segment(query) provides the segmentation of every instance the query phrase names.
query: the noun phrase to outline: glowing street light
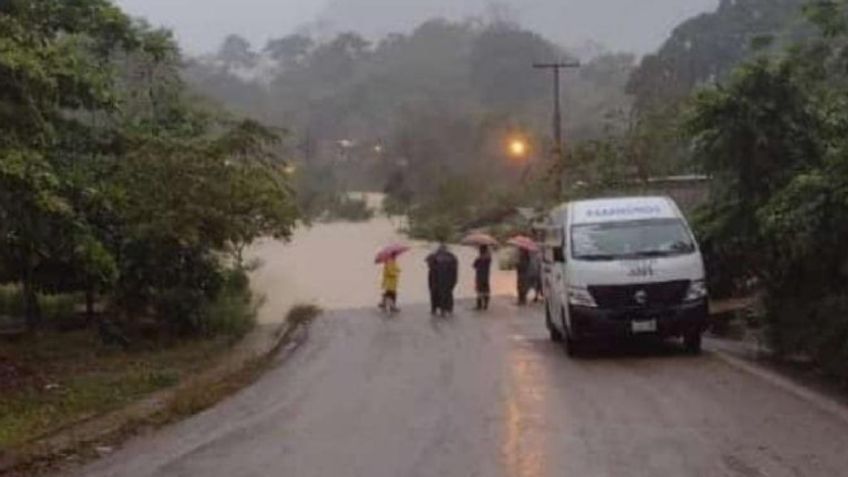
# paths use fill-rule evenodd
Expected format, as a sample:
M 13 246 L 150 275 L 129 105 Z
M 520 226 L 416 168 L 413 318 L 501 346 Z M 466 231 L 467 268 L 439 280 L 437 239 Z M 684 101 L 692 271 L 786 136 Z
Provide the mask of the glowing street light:
M 520 138 L 513 138 L 509 144 L 509 151 L 512 156 L 518 158 L 523 158 L 527 156 L 528 151 L 528 147 L 527 142 Z

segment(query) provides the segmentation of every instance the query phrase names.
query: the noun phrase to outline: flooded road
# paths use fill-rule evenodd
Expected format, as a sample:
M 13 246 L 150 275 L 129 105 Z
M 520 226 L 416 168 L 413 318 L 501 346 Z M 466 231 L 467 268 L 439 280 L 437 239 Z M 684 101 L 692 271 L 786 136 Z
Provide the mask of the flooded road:
M 395 318 L 386 318 L 371 310 L 333 310 L 313 325 L 308 341 L 286 362 L 280 363 L 255 385 L 205 413 L 135 442 L 79 474 L 94 477 L 245 477 L 278 476 L 298 477 L 501 476 L 545 477 L 822 476 L 844 475 L 848 465 L 848 424 L 769 383 L 737 369 L 708 354 L 697 358 L 684 355 L 678 346 L 652 343 L 634 346 L 626 354 L 600 350 L 581 360 L 569 360 L 558 346 L 548 341 L 540 309 L 522 310 L 500 298 L 489 315 L 475 314 L 465 302 L 456 317 L 447 321 L 431 319 L 425 306 L 409 306 Z
M 428 301 L 426 256 L 433 250 L 433 244 L 411 241 L 397 232 L 399 223 L 384 218 L 364 223 L 342 223 L 320 224 L 298 230 L 290 243 L 266 240 L 259 243 L 250 251 L 250 257 L 260 260 L 261 266 L 251 277 L 257 291 L 265 295 L 266 303 L 260 312 L 260 321 L 265 323 L 281 321 L 292 305 L 305 303 L 316 304 L 327 310 L 376 307 L 380 296 L 380 278 L 381 268 L 372 263 L 377 250 L 389 244 L 402 243 L 411 245 L 413 249 L 398 260 L 402 271 L 399 295 L 400 306 L 406 303 L 422 303 Z M 457 246 L 451 249 L 460 257 L 460 278 L 456 296 L 466 298 L 474 296 L 472 265 L 476 252 L 473 248 Z M 515 295 L 515 272 L 500 272 L 493 263 L 492 290 L 494 295 Z

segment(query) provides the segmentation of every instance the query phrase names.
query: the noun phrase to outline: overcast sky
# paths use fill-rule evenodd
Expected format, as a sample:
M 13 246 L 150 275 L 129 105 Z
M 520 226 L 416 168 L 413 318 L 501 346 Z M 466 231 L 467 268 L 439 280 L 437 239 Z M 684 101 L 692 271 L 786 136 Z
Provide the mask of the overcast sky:
M 237 33 L 247 38 L 256 46 L 262 46 L 268 38 L 282 36 L 319 19 L 327 21 L 337 30 L 353 29 L 371 36 L 393 31 L 404 31 L 429 18 L 442 15 L 456 17 L 483 14 L 494 0 L 115 0 L 129 13 L 147 18 L 151 23 L 172 28 L 185 49 L 192 53 L 213 52 L 228 33 Z M 501 0 L 499 4 L 510 4 L 510 10 L 521 23 L 557 41 L 576 46 L 589 41 L 596 41 L 616 50 L 626 50 L 642 53 L 653 50 L 667 37 L 673 27 L 684 19 L 700 12 L 715 8 L 719 0 Z

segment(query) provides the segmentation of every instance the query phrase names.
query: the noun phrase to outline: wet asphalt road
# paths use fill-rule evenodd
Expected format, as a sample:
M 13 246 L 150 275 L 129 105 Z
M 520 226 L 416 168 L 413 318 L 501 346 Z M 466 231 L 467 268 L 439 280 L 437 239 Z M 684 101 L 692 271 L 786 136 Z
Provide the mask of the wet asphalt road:
M 558 346 L 548 341 L 540 311 L 520 310 L 501 300 L 487 316 L 464 311 L 448 321 L 432 320 L 423 307 L 410 307 L 390 320 L 371 310 L 331 312 L 314 324 L 304 345 L 250 388 L 209 411 L 150 436 L 139 438 L 114 454 L 80 471 L 78 475 L 136 477 L 158 476 L 227 477 L 274 476 L 296 477 L 535 476 L 674 476 L 848 476 L 848 424 L 782 389 L 733 367 L 709 353 L 699 357 L 685 356 L 674 344 L 638 343 L 622 353 L 600 348 L 581 360 L 569 360 Z

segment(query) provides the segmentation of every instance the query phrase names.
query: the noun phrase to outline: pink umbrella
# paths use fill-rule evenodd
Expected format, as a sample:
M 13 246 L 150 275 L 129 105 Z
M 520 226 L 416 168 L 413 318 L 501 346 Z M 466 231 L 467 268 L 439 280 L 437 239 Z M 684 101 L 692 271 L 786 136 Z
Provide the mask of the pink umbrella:
M 499 245 L 499 242 L 495 238 L 490 235 L 481 232 L 477 232 L 467 235 L 462 241 L 462 245 L 479 246 L 485 246 L 494 247 Z
M 375 263 L 377 264 L 384 263 L 390 259 L 395 258 L 400 255 L 410 250 L 408 246 L 400 244 L 388 245 L 390 246 L 385 247 L 379 251 L 375 258 Z
M 512 238 L 507 241 L 508 244 L 531 252 L 536 252 L 540 250 L 539 246 L 534 240 L 530 238 L 525 236 L 520 235 Z

